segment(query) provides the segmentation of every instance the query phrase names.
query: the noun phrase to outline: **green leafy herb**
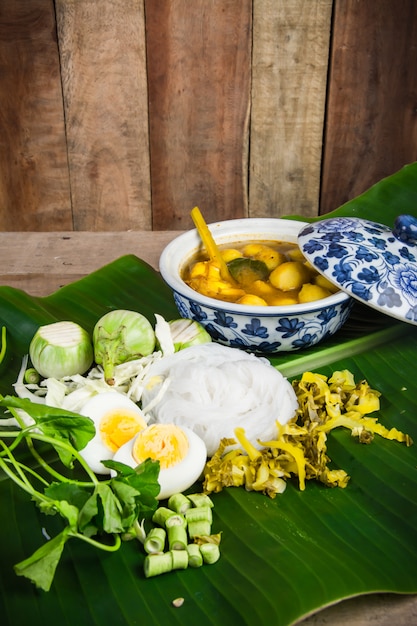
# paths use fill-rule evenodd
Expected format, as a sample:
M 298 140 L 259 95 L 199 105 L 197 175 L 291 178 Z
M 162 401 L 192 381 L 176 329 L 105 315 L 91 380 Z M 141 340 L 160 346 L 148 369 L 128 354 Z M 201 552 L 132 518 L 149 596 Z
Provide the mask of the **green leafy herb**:
M 8 395 L 0 398 L 0 406 L 9 409 L 23 429 L 16 435 L 19 440 L 24 437 L 43 440 L 52 445 L 58 454 L 62 463 L 69 468 L 73 468 L 74 452 L 82 449 L 95 434 L 95 427 L 93 422 L 88 418 L 66 410 L 32 402 L 28 399 Z M 19 411 L 23 411 L 31 419 L 32 424 L 27 426 L 22 422 Z
M 45 591 L 49 591 L 66 542 L 69 538 L 77 538 L 88 542 L 100 549 L 111 551 L 118 550 L 125 535 L 141 520 L 152 516 L 158 504 L 156 497 L 160 489 L 158 481 L 159 463 L 149 459 L 134 469 L 119 463 L 107 461 L 109 467 L 115 471 L 111 480 L 99 481 L 79 453 L 95 433 L 95 427 L 90 419 L 68 411 L 34 403 L 27 399 L 6 396 L 0 398 L 0 404 L 11 412 L 20 428 L 5 427 L 0 432 L 0 469 L 21 488 L 28 493 L 45 515 L 60 515 L 67 524 L 56 537 L 49 540 L 31 556 L 15 566 L 15 572 L 30 579 L 36 586 Z M 77 480 L 58 471 L 45 459 L 45 454 L 38 449 L 37 442 L 49 445 L 57 452 L 64 470 L 73 468 L 76 461 L 88 476 L 86 481 Z M 38 472 L 18 460 L 17 447 L 25 444 L 38 463 Z M 21 412 L 29 416 L 32 424 L 26 425 Z M 53 476 L 50 483 L 45 476 Z M 5 444 L 9 438 L 10 445 Z

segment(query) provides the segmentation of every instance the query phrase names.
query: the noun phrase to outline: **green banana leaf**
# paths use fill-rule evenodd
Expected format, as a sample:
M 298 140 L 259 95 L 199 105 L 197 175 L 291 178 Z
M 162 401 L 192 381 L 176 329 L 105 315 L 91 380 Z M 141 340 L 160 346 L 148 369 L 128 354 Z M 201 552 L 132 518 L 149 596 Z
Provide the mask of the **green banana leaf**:
M 6 625 L 55 623 L 64 626 L 102 624 L 126 626 L 171 624 L 194 625 L 272 624 L 276 626 L 290 625 L 315 611 L 349 597 L 376 592 L 417 593 L 417 445 L 409 447 L 377 437 L 370 445 L 360 445 L 346 430 L 331 433 L 328 450 L 334 466 L 345 469 L 351 477 L 347 489 L 329 488 L 311 481 L 302 493 L 295 482 L 289 483 L 285 492 L 274 500 L 233 487 L 215 495 L 213 532 L 222 532 L 221 559 L 215 564 L 147 579 L 143 578 L 143 553 L 138 542 L 126 542 L 117 553 L 103 553 L 76 539 L 67 543 L 50 592 L 40 592 L 26 579 L 15 575 L 13 565 L 31 555 L 44 541 L 44 531 L 53 536 L 61 530 L 59 518 L 44 516 L 25 494 L 4 476 L 0 476 L 0 522 L 1 536 L 0 607 L 1 623 Z M 0 323 L 8 328 L 8 352 L 0 371 L 0 393 L 10 393 L 22 360 L 37 325 L 61 319 L 72 319 L 90 330 L 100 315 L 112 308 L 131 308 L 142 312 L 153 322 L 155 311 L 170 319 L 178 316 L 170 292 L 157 273 L 135 256 L 128 255 L 45 298 L 32 297 L 16 289 L 0 286 Z M 358 380 L 365 379 L 382 393 L 379 421 L 388 427 L 396 427 L 417 440 L 417 378 L 414 371 L 417 357 L 417 328 L 389 318 L 357 304 L 347 325 L 335 336 L 313 349 L 275 357 L 272 361 L 286 376 L 297 377 L 306 369 L 330 375 L 334 370 L 348 368 Z M 355 215 L 392 225 L 395 215 L 407 213 L 417 216 L 417 164 L 411 164 L 368 190 L 365 194 L 337 209 L 332 215 Z M 186 600 L 180 608 L 173 608 L 172 601 L 180 596 Z

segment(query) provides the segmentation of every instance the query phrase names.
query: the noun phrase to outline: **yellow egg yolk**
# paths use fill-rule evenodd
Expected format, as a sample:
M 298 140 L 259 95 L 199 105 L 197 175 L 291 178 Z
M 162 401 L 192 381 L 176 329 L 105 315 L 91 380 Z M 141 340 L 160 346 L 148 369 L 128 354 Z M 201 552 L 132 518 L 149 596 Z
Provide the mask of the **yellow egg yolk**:
M 118 408 L 107 411 L 100 422 L 100 435 L 105 445 L 114 452 L 118 450 L 121 446 L 131 439 L 139 432 L 144 429 L 147 425 L 143 417 L 139 414 L 132 410 L 124 408 Z
M 143 431 L 139 433 L 134 442 L 133 446 L 132 455 L 134 459 L 138 464 L 149 458 L 160 461 L 160 469 L 166 469 L 178 463 L 184 459 L 187 454 L 189 445 L 187 437 L 183 431 L 177 426 L 170 424 L 155 424 L 148 427 Z

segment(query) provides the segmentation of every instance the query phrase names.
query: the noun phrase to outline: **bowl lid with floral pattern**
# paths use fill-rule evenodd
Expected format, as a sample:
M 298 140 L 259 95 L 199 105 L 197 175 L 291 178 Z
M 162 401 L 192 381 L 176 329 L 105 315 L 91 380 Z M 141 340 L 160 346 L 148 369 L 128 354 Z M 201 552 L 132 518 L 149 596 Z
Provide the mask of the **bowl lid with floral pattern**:
M 298 243 L 303 254 L 316 270 L 349 295 L 377 310 L 400 320 L 417 325 L 417 219 L 409 215 L 401 215 L 396 218 L 393 229 L 375 222 L 352 217 L 340 217 L 326 219 L 309 224 L 301 229 L 298 238 Z

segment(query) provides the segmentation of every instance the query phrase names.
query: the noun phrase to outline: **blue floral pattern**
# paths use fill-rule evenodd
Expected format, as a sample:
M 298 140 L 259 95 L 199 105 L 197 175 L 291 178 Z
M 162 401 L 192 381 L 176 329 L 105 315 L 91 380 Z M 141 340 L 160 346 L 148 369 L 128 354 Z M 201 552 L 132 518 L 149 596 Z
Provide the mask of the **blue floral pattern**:
M 307 348 L 332 335 L 344 324 L 348 317 L 353 303 L 353 299 L 345 299 L 339 303 L 314 312 L 303 312 L 290 316 L 286 312 L 281 315 L 263 313 L 258 316 L 246 315 L 239 311 L 223 311 L 206 305 L 202 305 L 176 292 L 174 298 L 181 317 L 194 319 L 202 324 L 216 342 L 252 352 L 268 355 L 285 351 L 293 351 Z
M 369 305 L 394 317 L 417 325 L 417 219 L 411 216 L 398 216 L 393 231 L 384 225 L 357 218 L 334 218 L 310 224 L 302 229 L 298 239 L 302 252 L 315 267 L 346 292 Z

